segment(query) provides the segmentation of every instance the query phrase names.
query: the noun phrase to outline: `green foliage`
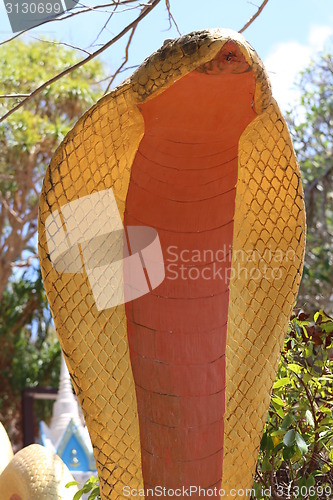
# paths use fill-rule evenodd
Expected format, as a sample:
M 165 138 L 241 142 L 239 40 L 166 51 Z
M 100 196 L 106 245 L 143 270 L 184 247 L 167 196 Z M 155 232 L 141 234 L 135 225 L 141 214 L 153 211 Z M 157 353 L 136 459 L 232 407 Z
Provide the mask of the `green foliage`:
M 0 352 L 0 377 L 2 389 L 0 395 L 0 418 L 6 427 L 14 444 L 20 441 L 21 433 L 20 411 L 21 397 L 21 391 L 26 387 L 33 387 L 38 385 L 57 387 L 59 378 L 60 360 L 60 348 L 54 329 L 51 325 L 51 319 L 40 274 L 34 279 L 25 273 L 21 278 L 10 282 L 6 289 L 0 302 L 0 335 L 2 348 Z M 35 407 L 38 419 L 48 420 L 51 408 L 50 404 L 37 402 Z
M 332 473 L 333 461 L 333 377 L 332 373 L 333 359 L 333 319 L 321 310 L 314 315 L 313 321 L 309 321 L 309 317 L 301 312 L 291 318 L 289 331 L 285 340 L 277 377 L 273 387 L 273 392 L 267 421 L 261 443 L 255 486 L 256 499 L 272 498 L 261 494 L 262 490 L 269 487 L 276 493 L 288 498 L 316 500 L 333 498 L 333 477 Z
M 88 493 L 90 493 L 88 500 L 100 500 L 100 492 L 98 476 L 96 477 L 92 476 L 87 480 L 82 488 L 74 495 L 73 500 L 78 500 L 82 498 L 83 494 Z M 72 486 L 78 486 L 79 484 L 78 482 L 74 481 L 75 482 L 70 482 L 66 484 L 66 488 L 68 488 Z
M 103 74 L 101 64 L 97 61 L 93 61 L 68 75 L 45 90 L 42 94 L 31 100 L 21 109 L 8 118 L 0 130 L 0 144 L 2 149 L 0 157 L 0 174 L 6 173 L 10 176 L 2 176 L 0 186 L 3 192 L 8 189 L 14 190 L 20 187 L 15 183 L 17 170 L 23 169 L 30 153 L 38 151 L 35 160 L 35 167 L 38 173 L 43 174 L 56 147 L 61 141 L 81 114 L 93 104 L 102 95 L 102 88 L 96 83 L 101 79 Z M 79 59 L 77 53 L 60 45 L 55 45 L 41 41 L 31 43 L 15 40 L 2 49 L 0 64 L 2 94 L 29 94 L 39 85 L 58 73 L 65 67 L 73 66 Z M 18 99 L 2 99 L 0 103 L 0 113 L 4 114 L 12 105 L 16 103 Z
M 80 490 L 74 495 L 73 500 L 77 500 L 81 499 L 84 494 L 89 493 L 90 493 L 88 500 L 100 500 L 100 491 L 98 474 L 96 477 L 92 476 L 88 479 Z M 68 488 L 72 486 L 78 486 L 79 482 L 73 481 L 66 484 L 66 488 Z M 112 471 L 112 473 L 117 469 L 116 465 Z
M 2 348 L 0 354 L 0 418 L 6 427 L 14 445 L 20 445 L 21 425 L 20 421 L 21 405 L 21 391 L 24 387 L 40 385 L 58 386 L 60 360 L 60 349 L 51 324 L 51 318 L 38 269 L 23 275 L 15 269 L 13 277 L 13 265 L 36 254 L 36 241 L 38 200 L 44 175 L 55 149 L 80 116 L 102 95 L 103 91 L 98 82 L 104 77 L 101 62 L 93 61 L 66 76 L 26 103 L 24 107 L 9 117 L 0 128 L 0 332 Z M 0 60 L 1 94 L 29 94 L 42 83 L 79 60 L 78 52 L 60 45 L 41 41 L 28 43 L 18 39 L 2 47 Z M 51 406 L 44 402 L 36 402 L 37 419 L 46 419 Z M 4 114 L 17 102 L 17 98 L 0 99 L 0 115 Z M 19 263 L 21 267 L 25 265 L 24 261 Z
M 0 67 L 2 78 L 2 90 L 11 94 L 29 94 L 39 85 L 56 75 L 64 69 L 73 65 L 79 61 L 80 57 L 76 51 L 55 43 L 43 41 L 36 41 L 29 43 L 19 40 L 14 40 L 2 48 L 2 56 L 0 62 Z M 94 60 L 81 67 L 50 86 L 40 95 L 25 104 L 24 108 L 35 112 L 35 116 L 31 117 L 33 121 L 47 116 L 53 122 L 55 118 L 61 119 L 70 117 L 75 118 L 95 102 L 97 95 L 101 93 L 101 88 L 96 84 L 103 74 L 101 62 Z M 13 102 L 3 99 L 1 103 L 1 113 L 5 112 Z M 14 124 L 21 123 L 14 115 L 11 120 Z M 20 124 L 15 128 L 20 131 Z
M 12 264 L 21 258 L 22 252 L 29 247 L 35 247 L 34 237 L 37 230 L 37 214 L 38 200 L 45 172 L 58 145 L 77 120 L 102 94 L 102 89 L 98 82 L 103 78 L 102 65 L 97 61 L 92 61 L 52 85 L 36 97 L 28 101 L 25 106 L 9 117 L 0 128 L 0 297 L 3 293 L 12 271 Z M 1 91 L 3 95 L 29 94 L 43 82 L 50 79 L 65 67 L 70 67 L 79 60 L 77 52 L 60 45 L 40 41 L 31 43 L 15 40 L 2 48 L 0 61 Z M 0 102 L 0 115 L 4 114 L 17 102 L 17 98 L 2 98 Z

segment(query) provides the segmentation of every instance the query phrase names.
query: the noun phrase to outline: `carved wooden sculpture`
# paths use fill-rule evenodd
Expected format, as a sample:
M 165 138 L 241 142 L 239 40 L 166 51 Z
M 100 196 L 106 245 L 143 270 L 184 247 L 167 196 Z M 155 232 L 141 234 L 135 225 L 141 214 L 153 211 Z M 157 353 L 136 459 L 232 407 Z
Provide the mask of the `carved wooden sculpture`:
M 261 437 L 281 349 L 301 277 L 305 229 L 304 206 L 299 170 L 285 122 L 271 94 L 270 85 L 260 58 L 242 36 L 227 30 L 198 31 L 167 43 L 143 63 L 129 79 L 97 103 L 78 122 L 59 147 L 46 174 L 40 203 L 39 248 L 44 282 L 60 341 L 93 443 L 103 499 L 124 498 L 124 488 L 156 487 L 177 488 L 192 486 L 230 490 L 251 487 Z

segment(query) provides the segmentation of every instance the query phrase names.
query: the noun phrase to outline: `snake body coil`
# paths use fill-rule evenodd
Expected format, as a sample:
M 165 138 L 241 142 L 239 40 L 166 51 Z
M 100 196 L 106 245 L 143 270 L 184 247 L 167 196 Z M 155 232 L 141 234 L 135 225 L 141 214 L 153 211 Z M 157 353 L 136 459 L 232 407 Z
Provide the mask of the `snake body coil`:
M 14 455 L 6 431 L 0 422 L 0 446 L 1 452 L 0 475 L 0 500 L 72 500 L 73 496 L 77 490 L 76 485 L 66 489 L 66 484 L 75 480 L 67 467 L 59 457 L 41 445 L 35 444 L 26 447 L 22 449 Z

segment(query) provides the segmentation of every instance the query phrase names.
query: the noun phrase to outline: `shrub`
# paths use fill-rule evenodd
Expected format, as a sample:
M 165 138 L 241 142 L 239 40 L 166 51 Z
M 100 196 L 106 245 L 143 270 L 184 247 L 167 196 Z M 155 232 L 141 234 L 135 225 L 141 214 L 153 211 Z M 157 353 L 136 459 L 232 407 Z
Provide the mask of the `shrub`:
M 333 476 L 332 472 L 333 458 L 333 417 L 332 413 L 333 403 L 332 395 L 333 387 L 332 365 L 333 361 L 333 319 L 321 310 L 314 315 L 313 321 L 309 321 L 309 317 L 300 311 L 291 318 L 289 331 L 286 337 L 272 396 L 268 417 L 261 443 L 253 497 L 257 499 L 303 499 L 316 500 L 333 498 Z M 269 497 L 262 492 L 265 488 L 271 491 Z

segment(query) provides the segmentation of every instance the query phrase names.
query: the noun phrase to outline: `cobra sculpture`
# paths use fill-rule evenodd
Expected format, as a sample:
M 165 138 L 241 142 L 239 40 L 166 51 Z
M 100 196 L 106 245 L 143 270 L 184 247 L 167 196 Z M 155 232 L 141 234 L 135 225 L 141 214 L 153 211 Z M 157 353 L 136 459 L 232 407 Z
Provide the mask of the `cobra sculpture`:
M 168 498 L 172 489 L 192 487 L 191 498 L 199 498 L 200 490 L 214 489 L 213 497 L 251 488 L 261 438 L 282 345 L 301 278 L 305 229 L 304 204 L 299 169 L 285 121 L 272 95 L 269 80 L 259 56 L 244 38 L 231 30 L 202 30 L 170 41 L 147 59 L 129 79 L 102 99 L 81 118 L 56 151 L 45 178 L 40 201 L 39 224 L 39 251 L 44 283 L 59 338 L 90 433 L 101 486 L 101 499 L 133 497 L 143 488 L 151 488 L 149 496 L 157 496 L 159 486 Z M 244 492 L 233 498 L 250 498 Z
M 77 487 L 73 486 L 66 488 L 67 483 L 74 481 L 74 479 L 67 467 L 61 459 L 50 451 L 42 446 L 37 444 L 30 445 L 22 449 L 14 455 L 7 433 L 1 423 L 0 424 L 0 495 L 0 500 L 73 500 L 73 495 L 77 491 Z

